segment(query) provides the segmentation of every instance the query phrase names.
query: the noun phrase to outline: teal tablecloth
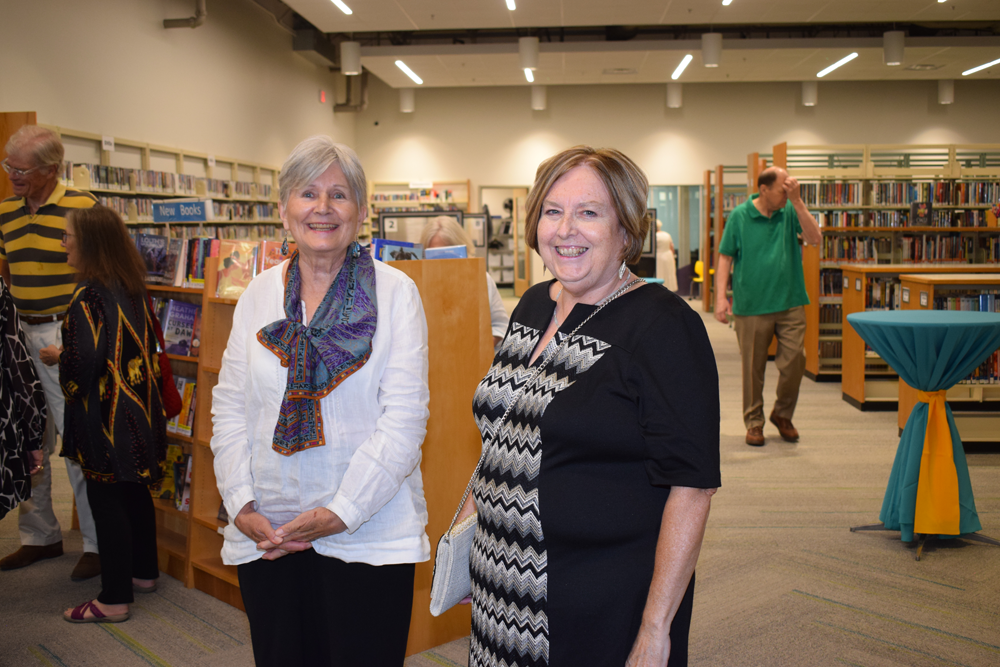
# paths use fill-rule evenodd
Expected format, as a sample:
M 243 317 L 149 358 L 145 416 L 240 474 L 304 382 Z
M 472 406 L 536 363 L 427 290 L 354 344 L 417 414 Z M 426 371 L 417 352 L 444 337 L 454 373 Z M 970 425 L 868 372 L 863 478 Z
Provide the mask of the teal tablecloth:
M 967 376 L 1000 346 L 1000 314 L 958 311 L 880 311 L 849 314 L 846 320 L 857 332 L 911 387 L 928 392 L 946 390 Z M 911 412 L 901 437 L 879 519 L 891 530 L 900 530 L 902 541 L 914 540 L 914 518 L 921 460 L 929 408 L 928 403 L 918 402 Z M 972 490 L 965 455 L 950 407 L 946 407 L 959 490 L 960 518 L 960 535 L 981 530 Z

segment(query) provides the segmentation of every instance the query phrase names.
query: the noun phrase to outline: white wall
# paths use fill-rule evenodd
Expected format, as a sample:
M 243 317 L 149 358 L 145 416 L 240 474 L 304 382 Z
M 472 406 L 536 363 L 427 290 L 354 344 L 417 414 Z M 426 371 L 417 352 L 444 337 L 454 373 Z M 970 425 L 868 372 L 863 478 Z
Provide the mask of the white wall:
M 190 17 L 194 12 L 193 0 L 100 0 L 76 3 L 63 0 L 0 0 L 0 111 L 38 111 L 38 122 L 238 159 L 280 165 L 296 143 L 310 134 L 325 133 L 347 144 L 354 144 L 355 114 L 332 114 L 333 75 L 292 52 L 292 37 L 252 0 L 211 0 L 206 24 L 196 29 L 163 29 L 162 19 Z M 327 104 L 319 103 L 319 89 L 327 90 Z
M 801 107 L 799 83 L 737 84 L 693 84 L 684 86 L 684 107 L 676 110 L 665 108 L 665 85 L 549 86 L 547 111 L 531 111 L 529 87 L 417 89 L 415 113 L 399 113 L 398 92 L 373 78 L 369 93 L 369 108 L 357 118 L 357 146 L 370 180 L 394 181 L 471 178 L 474 192 L 482 185 L 531 185 L 538 162 L 562 149 L 580 143 L 618 148 L 641 164 L 653 184 L 701 184 L 704 170 L 720 164 L 745 164 L 748 152 L 770 153 L 773 144 L 890 143 L 1000 143 L 1000 84 L 996 81 L 956 81 L 956 103 L 947 107 L 936 104 L 937 82 L 821 82 L 818 107 Z

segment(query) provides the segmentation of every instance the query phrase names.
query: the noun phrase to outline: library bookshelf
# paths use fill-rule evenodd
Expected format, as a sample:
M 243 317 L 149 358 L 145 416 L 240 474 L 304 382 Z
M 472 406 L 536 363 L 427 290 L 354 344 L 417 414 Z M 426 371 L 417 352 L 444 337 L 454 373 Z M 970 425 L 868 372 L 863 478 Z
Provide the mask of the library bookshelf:
M 439 210 L 471 212 L 471 180 L 443 180 L 426 182 L 368 182 L 368 219 L 362 227 L 361 237 L 368 239 L 371 235 L 371 220 L 377 218 L 380 212 L 431 211 Z
M 979 310 L 984 310 L 981 297 L 991 295 L 994 309 L 1000 301 L 1000 273 L 944 273 L 904 275 L 900 277 L 901 310 L 937 310 L 977 306 Z M 948 389 L 947 396 L 962 442 L 1000 442 L 1000 381 L 996 376 L 997 350 L 994 354 L 992 377 L 970 378 Z M 901 432 L 917 399 L 917 391 L 899 379 L 898 426 Z M 963 298 L 979 302 L 974 304 L 960 303 Z
M 715 303 L 715 270 L 718 264 L 719 249 L 726 220 L 733 209 L 748 199 L 755 190 L 752 186 L 761 168 L 757 154 L 751 154 L 747 166 L 738 165 L 734 166 L 719 165 L 713 170 L 706 170 L 704 177 L 703 217 L 706 222 L 702 242 L 703 280 L 701 298 L 704 312 L 713 312 Z
M 1000 265 L 915 266 L 911 265 L 857 265 L 841 264 L 843 297 L 842 306 L 844 319 L 848 314 L 870 310 L 893 310 L 902 308 L 901 279 L 909 274 L 971 274 L 984 273 L 1000 275 Z M 866 349 L 865 343 L 851 326 L 843 326 L 842 393 L 844 400 L 862 410 L 881 409 L 897 409 L 899 396 L 898 377 L 885 362 L 872 351 Z
M 1000 264 L 1000 229 L 991 207 L 1000 200 L 1000 144 L 978 145 L 837 145 L 789 146 L 784 143 L 773 147 L 774 164 L 785 168 L 802 183 L 802 197 L 822 228 L 822 246 L 803 248 L 804 272 L 810 303 L 806 308 L 806 375 L 815 380 L 840 379 L 849 363 L 844 357 L 848 346 L 842 320 L 846 312 L 842 290 L 845 265 L 903 265 L 901 272 L 921 273 L 926 267 L 979 266 Z M 911 203 L 931 202 L 928 224 L 912 225 Z M 894 391 L 884 399 L 895 401 Z
M 277 237 L 281 222 L 277 213 L 279 168 L 209 154 L 114 137 L 112 151 L 104 147 L 107 138 L 95 133 L 42 124 L 60 135 L 66 150 L 66 161 L 61 179 L 64 185 L 91 192 L 104 205 L 116 210 L 131 228 L 141 232 L 180 237 L 206 235 L 222 238 L 257 240 Z M 153 221 L 153 201 L 174 198 L 212 198 L 215 210 L 214 220 L 205 222 L 162 223 Z

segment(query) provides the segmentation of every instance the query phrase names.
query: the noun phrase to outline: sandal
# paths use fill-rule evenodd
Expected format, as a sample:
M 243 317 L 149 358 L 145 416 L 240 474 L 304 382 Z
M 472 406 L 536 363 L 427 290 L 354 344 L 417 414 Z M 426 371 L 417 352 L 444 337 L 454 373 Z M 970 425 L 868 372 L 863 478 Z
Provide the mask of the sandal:
M 125 621 L 130 618 L 130 612 L 125 612 L 124 614 L 110 615 L 103 614 L 97 606 L 93 604 L 93 601 L 87 601 L 72 610 L 70 616 L 63 616 L 64 620 L 73 623 L 117 623 Z M 88 618 L 84 616 L 88 610 L 93 614 Z

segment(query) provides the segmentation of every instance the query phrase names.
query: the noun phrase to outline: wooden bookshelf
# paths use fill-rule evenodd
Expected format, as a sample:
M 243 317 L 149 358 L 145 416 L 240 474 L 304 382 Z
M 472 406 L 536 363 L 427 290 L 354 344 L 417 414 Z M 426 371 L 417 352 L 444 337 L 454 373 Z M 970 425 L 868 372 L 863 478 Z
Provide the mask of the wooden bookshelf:
M 1000 442 L 1000 383 L 962 382 L 948 389 L 947 396 L 962 442 Z M 934 299 L 954 295 L 975 295 L 985 293 L 994 293 L 1000 301 L 1000 273 L 943 273 L 939 274 L 913 274 L 900 276 L 902 310 L 923 310 L 940 309 Z M 911 411 L 917 401 L 917 391 L 900 378 L 898 387 L 899 395 L 897 423 L 900 431 L 904 428 Z
M 368 220 L 363 223 L 360 237 L 371 238 L 371 220 L 376 219 L 381 211 L 435 211 L 433 210 L 471 212 L 472 193 L 470 180 L 442 180 L 430 182 L 368 182 Z
M 750 186 L 760 169 L 758 157 L 752 156 L 747 166 L 739 165 L 734 166 L 718 165 L 715 169 L 706 171 L 704 181 L 704 218 L 706 222 L 701 255 L 704 267 L 704 282 L 702 286 L 702 304 L 705 312 L 713 312 L 715 304 L 715 292 L 716 288 L 715 271 L 718 265 L 719 249 L 727 218 L 732 211 L 757 191 Z M 757 172 L 748 176 L 755 168 Z
M 853 145 L 791 146 L 780 144 L 773 147 L 775 165 L 782 166 L 803 183 L 803 199 L 820 224 L 824 240 L 819 248 L 803 248 L 804 277 L 811 303 L 806 307 L 806 375 L 815 380 L 837 380 L 847 365 L 836 352 L 839 345 L 846 355 L 847 342 L 843 328 L 843 295 L 833 288 L 842 284 L 842 264 L 859 263 L 887 265 L 906 264 L 915 272 L 925 266 L 952 263 L 971 266 L 1000 263 L 1000 230 L 989 206 L 1000 192 L 1000 144 L 980 145 Z M 926 198 L 939 214 L 934 225 L 910 226 L 909 204 Z
M 979 273 L 1000 274 L 1000 265 L 984 266 L 963 265 L 945 266 L 901 265 L 845 265 L 840 265 L 843 277 L 843 309 L 844 323 L 849 314 L 874 309 L 898 309 L 902 307 L 901 277 L 908 274 L 974 274 Z M 848 323 L 843 326 L 842 393 L 844 400 L 862 410 L 879 409 L 897 409 L 899 396 L 898 377 L 881 358 L 866 349 L 865 343 Z M 872 304 L 874 288 L 878 285 L 884 305 Z M 886 289 L 891 286 L 894 301 L 898 293 L 898 302 L 887 301 Z

